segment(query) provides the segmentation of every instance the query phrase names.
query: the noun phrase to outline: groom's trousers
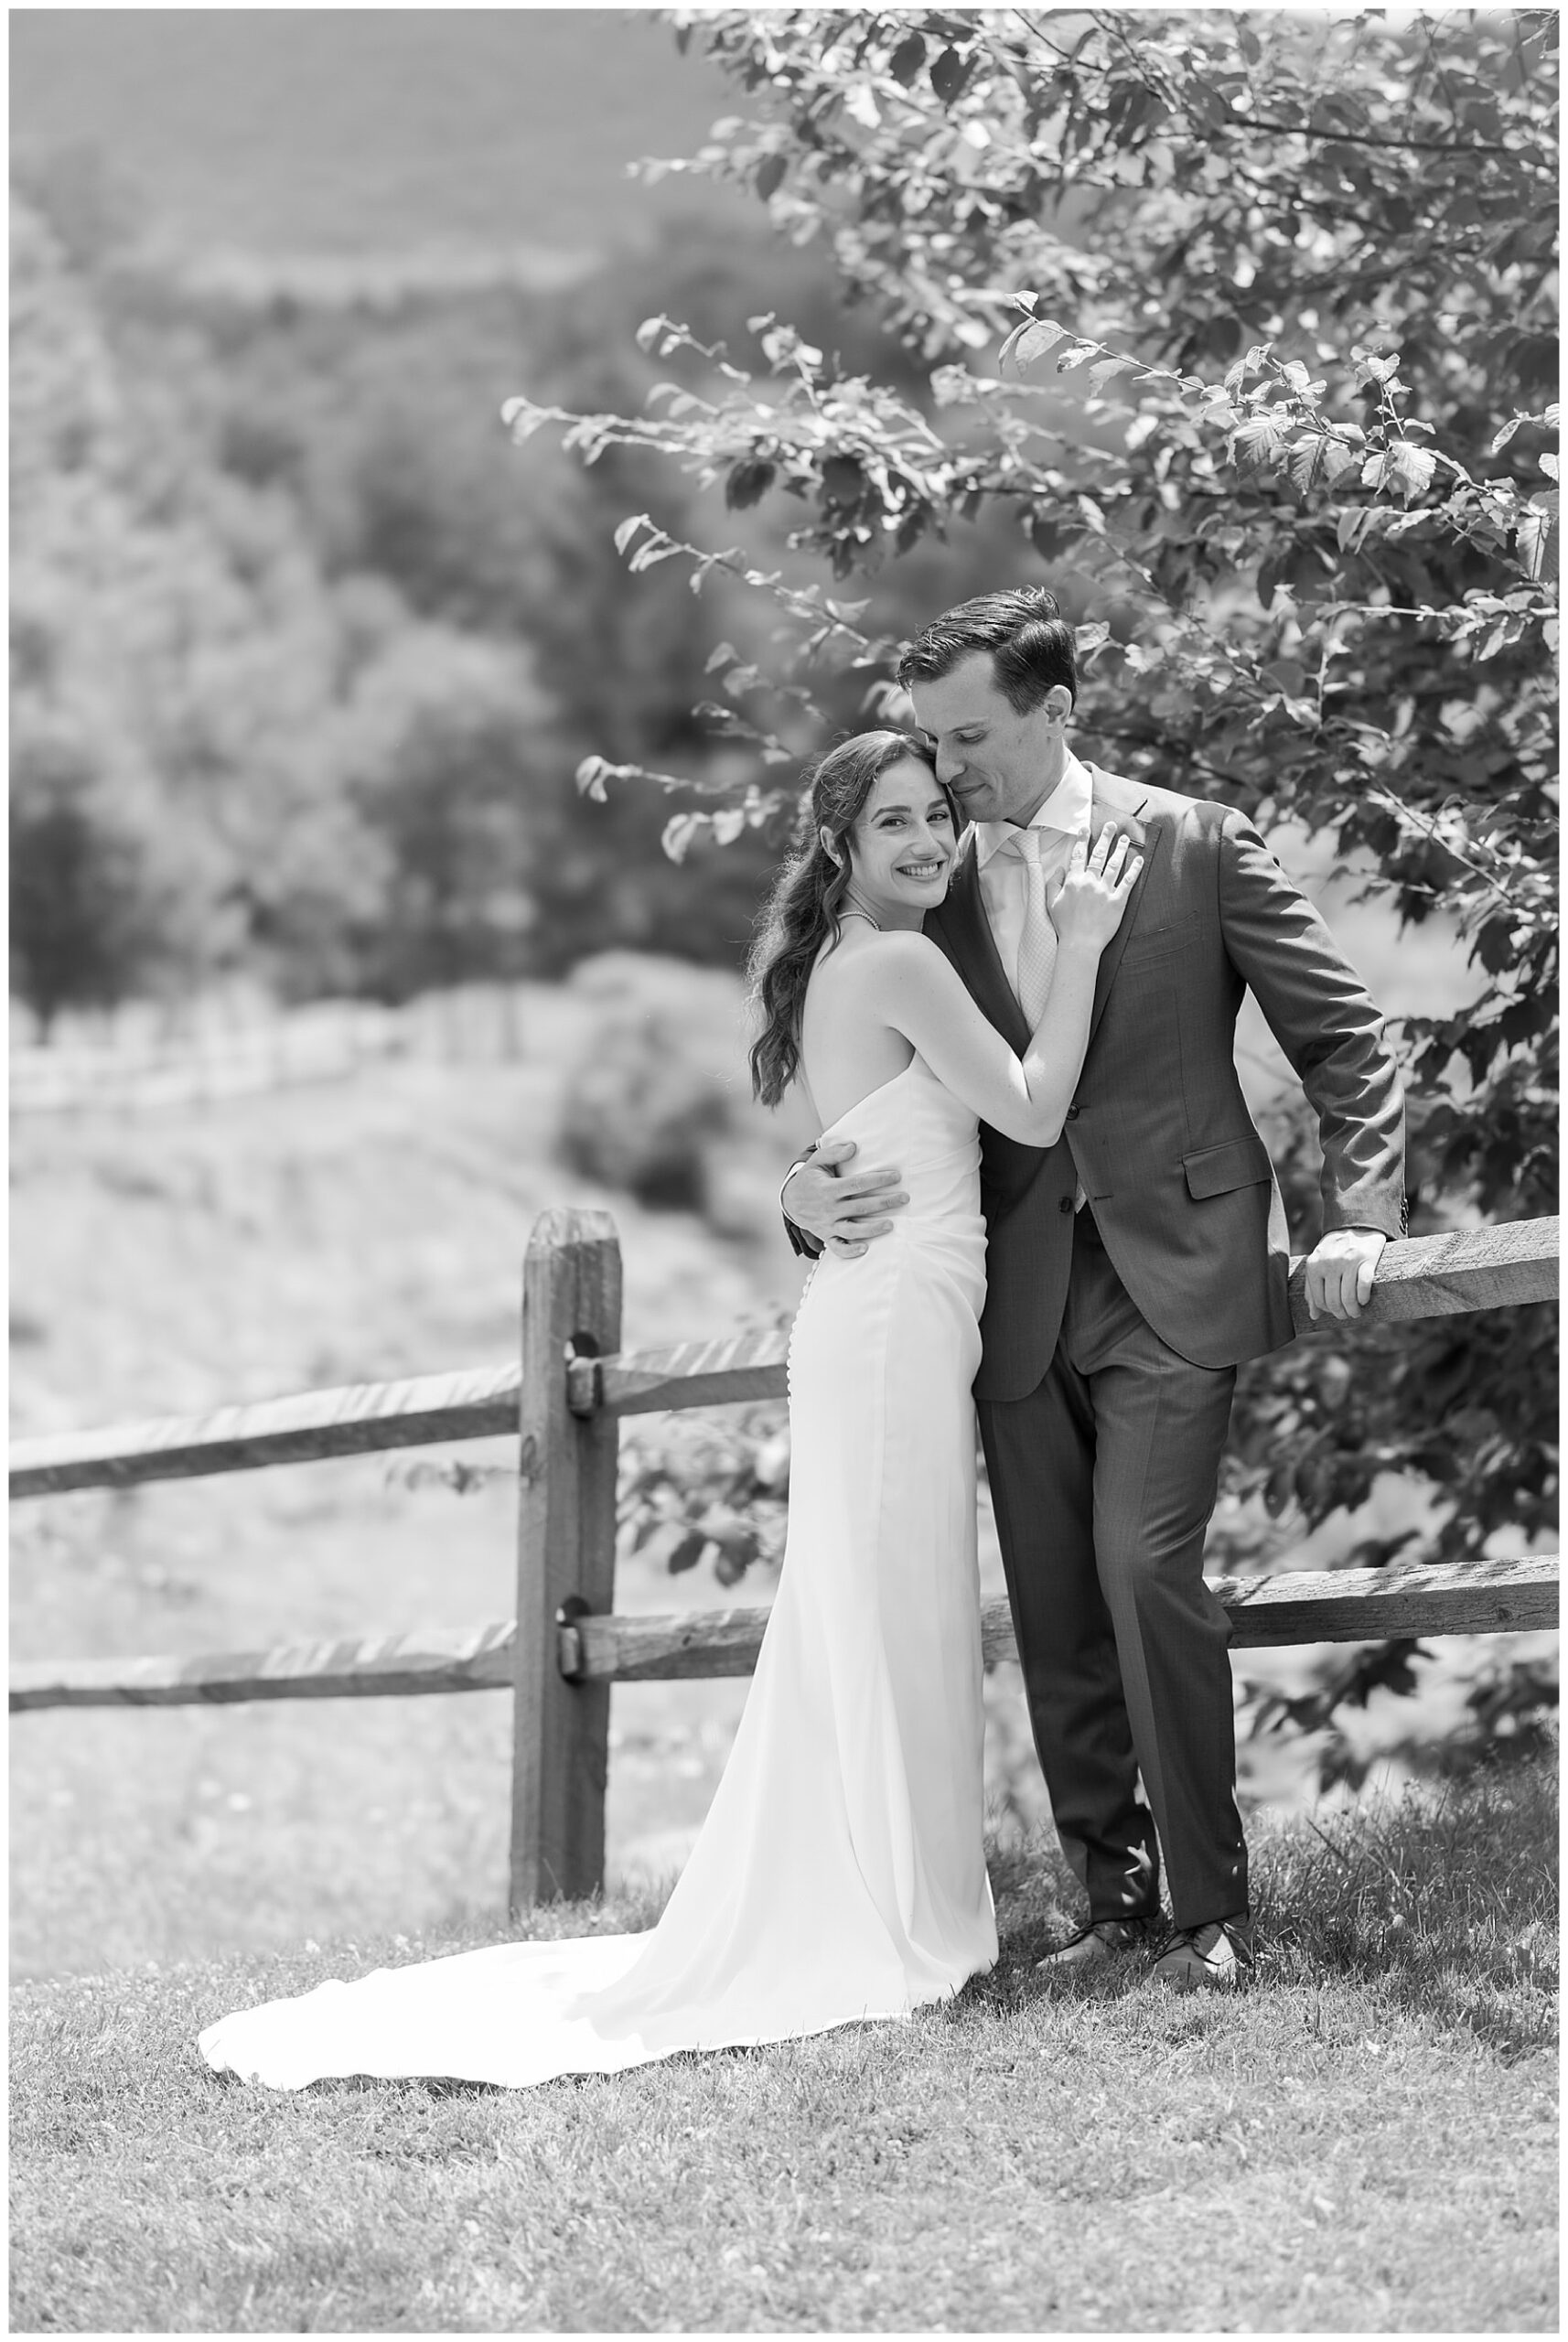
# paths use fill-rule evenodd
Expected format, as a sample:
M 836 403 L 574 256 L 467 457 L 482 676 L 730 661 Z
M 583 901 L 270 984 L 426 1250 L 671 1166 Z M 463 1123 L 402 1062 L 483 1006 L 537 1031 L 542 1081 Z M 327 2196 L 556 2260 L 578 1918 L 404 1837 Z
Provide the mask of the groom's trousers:
M 1060 1336 L 1044 1381 L 1021 1400 L 980 1402 L 978 1411 L 1031 1722 L 1062 1848 L 1088 1894 L 1091 1920 L 1156 1912 L 1162 1849 L 1175 1924 L 1189 1928 L 1241 1912 L 1248 1904 L 1246 1846 L 1236 1802 L 1233 1711 L 1227 1617 L 1203 1581 L 1203 1552 L 1235 1384 L 1235 1370 L 1195 1367 L 1159 1339 L 1126 1293 L 1086 1207 L 1078 1213 L 1070 1283 Z

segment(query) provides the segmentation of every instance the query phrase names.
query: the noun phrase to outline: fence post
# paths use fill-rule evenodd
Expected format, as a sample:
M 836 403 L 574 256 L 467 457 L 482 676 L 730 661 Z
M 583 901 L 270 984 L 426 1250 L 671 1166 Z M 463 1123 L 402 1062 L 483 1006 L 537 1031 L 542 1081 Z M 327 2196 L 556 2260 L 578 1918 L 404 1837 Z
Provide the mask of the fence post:
M 609 1685 L 567 1681 L 558 1665 L 558 1617 L 565 1604 L 604 1613 L 613 1608 L 618 1423 L 614 1415 L 575 1416 L 567 1403 L 568 1356 L 611 1353 L 620 1346 L 621 1259 L 614 1220 L 601 1210 L 553 1209 L 536 1221 L 525 1260 L 522 1305 L 519 1531 L 513 1687 L 513 1771 L 509 1907 L 513 1917 L 541 1899 L 589 1896 L 602 1887 Z

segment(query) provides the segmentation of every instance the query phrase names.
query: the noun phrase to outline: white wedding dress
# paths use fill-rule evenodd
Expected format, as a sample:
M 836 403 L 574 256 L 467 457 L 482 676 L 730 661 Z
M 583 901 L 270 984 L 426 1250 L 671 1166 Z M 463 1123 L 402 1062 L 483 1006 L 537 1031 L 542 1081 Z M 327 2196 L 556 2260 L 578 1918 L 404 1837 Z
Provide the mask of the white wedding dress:
M 998 1943 L 983 1846 L 983 1719 L 972 1397 L 985 1268 L 975 1119 L 918 1058 L 831 1126 L 857 1142 L 863 1157 L 898 1164 L 910 1201 L 860 1259 L 815 1264 L 795 1321 L 789 1355 L 792 1457 L 787 1546 L 780 1581 L 733 1750 L 689 1862 L 657 1926 L 645 1933 L 503 1945 L 375 1973 L 225 2017 L 199 2036 L 211 2067 L 282 2089 L 332 2076 L 445 2077 L 522 2088 L 564 2074 L 616 2071 L 679 2052 L 776 2042 L 866 2019 L 897 2019 L 951 1994 L 994 1961 Z

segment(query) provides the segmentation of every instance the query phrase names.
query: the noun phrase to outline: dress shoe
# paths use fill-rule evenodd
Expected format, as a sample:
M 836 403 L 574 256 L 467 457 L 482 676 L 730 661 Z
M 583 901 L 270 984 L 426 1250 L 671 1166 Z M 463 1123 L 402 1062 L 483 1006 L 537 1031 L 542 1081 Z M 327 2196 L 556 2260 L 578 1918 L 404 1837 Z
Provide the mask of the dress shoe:
M 1109 1919 L 1090 1923 L 1035 1963 L 1037 1971 L 1077 1971 L 1104 1962 L 1125 1952 L 1144 1948 L 1157 1921 L 1148 1918 L 1134 1917 L 1124 1919 Z
M 1228 1919 L 1172 1930 L 1159 1950 L 1153 1971 L 1155 1980 L 1179 1992 L 1230 1989 L 1251 1973 L 1254 1961 L 1251 1922 L 1243 1913 Z

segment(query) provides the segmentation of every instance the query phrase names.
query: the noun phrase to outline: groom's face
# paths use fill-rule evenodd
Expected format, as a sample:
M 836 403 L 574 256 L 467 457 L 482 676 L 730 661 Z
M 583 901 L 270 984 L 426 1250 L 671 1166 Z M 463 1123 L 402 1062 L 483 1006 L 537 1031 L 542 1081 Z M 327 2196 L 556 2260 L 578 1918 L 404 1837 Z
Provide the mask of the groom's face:
M 1028 822 L 1056 779 L 1062 755 L 1062 725 L 1051 693 L 1041 709 L 1016 714 L 994 681 L 993 653 L 983 649 L 962 661 L 942 678 L 912 683 L 911 693 L 917 722 L 933 742 L 939 779 L 953 790 L 968 820 Z

